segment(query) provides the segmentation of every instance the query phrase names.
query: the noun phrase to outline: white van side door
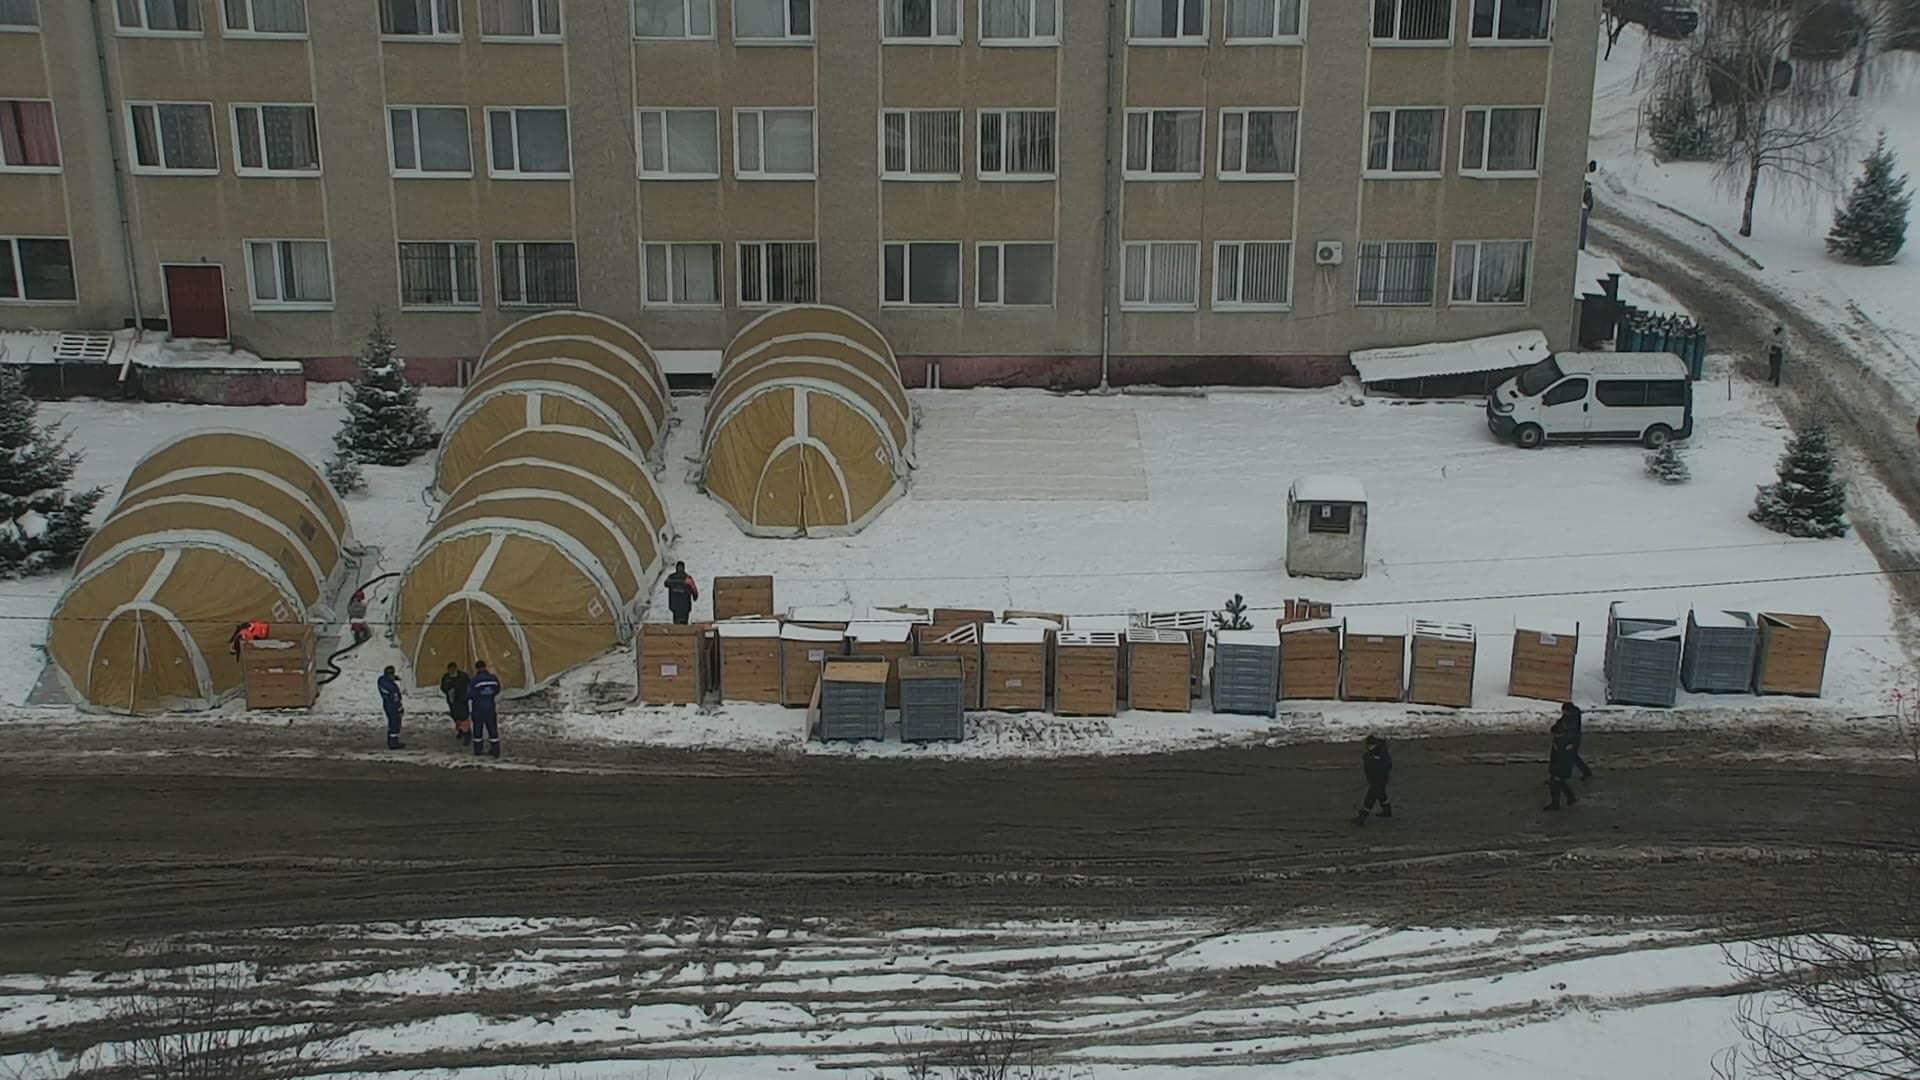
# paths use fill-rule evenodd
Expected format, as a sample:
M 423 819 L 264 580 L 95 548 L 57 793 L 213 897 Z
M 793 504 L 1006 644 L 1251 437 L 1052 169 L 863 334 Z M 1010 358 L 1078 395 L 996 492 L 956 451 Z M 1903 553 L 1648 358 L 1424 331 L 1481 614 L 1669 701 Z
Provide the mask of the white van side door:
M 1581 439 L 1586 437 L 1592 421 L 1590 394 L 1590 379 L 1584 376 L 1565 378 L 1542 394 L 1539 414 L 1541 427 L 1548 439 Z

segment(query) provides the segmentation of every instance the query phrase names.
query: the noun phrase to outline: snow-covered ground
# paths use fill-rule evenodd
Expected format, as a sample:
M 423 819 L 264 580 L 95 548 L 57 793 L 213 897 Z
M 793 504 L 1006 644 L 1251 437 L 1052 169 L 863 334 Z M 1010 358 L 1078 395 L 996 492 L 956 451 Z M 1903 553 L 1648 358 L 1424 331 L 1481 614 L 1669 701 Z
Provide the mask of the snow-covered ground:
M 1732 262 L 1789 296 L 1801 299 L 1803 312 L 1837 326 L 1852 323 L 1850 307 L 1880 330 L 1884 340 L 1870 343 L 1887 357 L 1882 373 L 1920 406 L 1920 306 L 1912 302 L 1920 289 L 1920 252 L 1911 235 L 1907 247 L 1890 266 L 1859 268 L 1829 257 L 1823 243 L 1834 213 L 1859 171 L 1856 163 L 1844 176 L 1808 184 L 1794 183 L 1772 173 L 1764 175 L 1756 202 L 1753 237 L 1738 237 L 1742 176 L 1732 183 L 1717 177 L 1711 163 L 1659 162 L 1640 124 L 1640 109 L 1650 83 L 1651 51 L 1683 47 L 1648 37 L 1631 27 L 1597 71 L 1590 152 L 1600 165 L 1596 198 L 1633 215 L 1636 201 L 1652 201 L 1701 222 L 1683 238 L 1704 254 Z M 1874 58 L 1859 114 L 1852 162 L 1865 154 L 1877 133 L 1884 130 L 1903 170 L 1920 169 L 1920 54 L 1893 52 Z M 1675 221 L 1680 236 L 1688 224 Z
M 358 1030 L 328 1059 L 378 1065 L 387 1077 L 517 1080 L 524 1062 L 567 1062 L 541 1074 L 584 1079 L 684 1074 L 726 1080 L 829 1068 L 902 1077 L 908 1061 L 994 1032 L 1075 1067 L 1068 1075 L 1163 1080 L 1204 1065 L 1220 1079 L 1277 1075 L 1322 1080 L 1385 1076 L 1434 1078 L 1540 1075 L 1611 1080 L 1624 1076 L 1709 1076 L 1712 1059 L 1742 1038 L 1736 1023 L 1739 982 L 1722 947 L 1693 928 L 1558 920 L 1527 926 L 1444 928 L 1341 925 L 1266 926 L 1187 918 L 1115 923 L 1051 922 L 880 931 L 821 921 L 775 922 L 744 918 L 639 924 L 501 919 L 384 926 L 305 928 L 285 935 L 310 950 L 257 983 L 260 998 L 300 1010 L 350 1002 Z M 0 1038 L 77 1029 L 99 1039 L 129 995 L 195 985 L 193 977 L 165 969 L 0 978 Z M 239 954 L 227 941 L 209 946 L 209 961 Z M 444 1070 L 449 1060 L 490 1064 Z

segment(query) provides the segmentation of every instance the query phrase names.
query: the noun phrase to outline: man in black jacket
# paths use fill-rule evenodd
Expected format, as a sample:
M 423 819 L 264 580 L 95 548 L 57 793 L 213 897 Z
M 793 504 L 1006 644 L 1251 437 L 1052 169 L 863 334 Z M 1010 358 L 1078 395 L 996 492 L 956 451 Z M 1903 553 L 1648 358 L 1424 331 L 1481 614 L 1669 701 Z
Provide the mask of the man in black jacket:
M 1553 743 L 1550 751 L 1548 785 L 1550 793 L 1550 802 L 1543 810 L 1559 811 L 1563 795 L 1569 807 L 1578 801 L 1568 782 L 1574 770 L 1574 763 L 1577 757 L 1574 741 L 1563 722 L 1556 722 L 1552 729 Z
M 1591 782 L 1593 770 L 1580 754 L 1583 741 L 1583 711 L 1571 702 L 1563 703 L 1560 722 L 1565 728 L 1573 747 L 1573 764 L 1579 770 L 1583 782 Z
M 1392 769 L 1392 760 L 1386 740 L 1377 736 L 1370 735 L 1366 738 L 1362 758 L 1363 772 L 1368 785 L 1362 808 L 1353 820 L 1354 825 L 1363 825 L 1375 804 L 1379 805 L 1381 818 L 1392 818 L 1392 812 L 1387 787 Z
M 674 571 L 668 575 L 665 581 L 672 621 L 677 624 L 688 624 L 694 601 L 699 597 L 699 591 L 696 581 L 686 570 L 684 562 L 676 562 Z
M 457 662 L 450 661 L 439 685 L 448 707 L 450 717 L 454 725 L 456 736 L 463 747 L 471 742 L 471 722 L 469 718 L 470 709 L 468 695 L 470 678 L 459 666 Z

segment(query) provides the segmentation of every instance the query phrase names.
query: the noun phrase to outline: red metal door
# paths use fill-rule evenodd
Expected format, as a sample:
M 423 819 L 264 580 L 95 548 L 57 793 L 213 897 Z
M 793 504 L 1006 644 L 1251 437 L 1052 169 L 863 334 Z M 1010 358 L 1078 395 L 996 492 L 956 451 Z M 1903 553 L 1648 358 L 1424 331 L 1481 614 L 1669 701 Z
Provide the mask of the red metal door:
M 177 338 L 201 338 L 226 339 L 229 333 L 222 268 L 218 266 L 171 265 L 164 267 L 171 334 Z

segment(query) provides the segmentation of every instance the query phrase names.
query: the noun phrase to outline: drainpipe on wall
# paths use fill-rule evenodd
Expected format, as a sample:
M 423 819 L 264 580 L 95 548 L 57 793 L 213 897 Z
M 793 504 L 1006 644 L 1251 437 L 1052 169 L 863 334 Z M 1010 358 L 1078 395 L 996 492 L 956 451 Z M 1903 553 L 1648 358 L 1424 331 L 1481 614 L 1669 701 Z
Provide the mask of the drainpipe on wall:
M 116 201 L 119 214 L 124 263 L 132 308 L 132 321 L 135 341 L 139 340 L 144 330 L 143 307 L 134 260 L 134 250 L 120 141 L 114 135 L 117 112 L 110 82 L 108 61 L 99 0 L 89 0 L 89 15 L 96 48 L 97 67 L 106 119 Z M 127 374 L 123 366 L 122 379 Z
M 1110 391 L 1110 355 L 1114 262 L 1113 256 L 1116 243 L 1114 220 L 1116 186 L 1114 144 L 1115 114 L 1114 109 L 1115 69 L 1118 58 L 1115 42 L 1119 0 L 1108 0 L 1106 15 L 1105 107 L 1102 240 L 1102 296 L 1099 392 Z

